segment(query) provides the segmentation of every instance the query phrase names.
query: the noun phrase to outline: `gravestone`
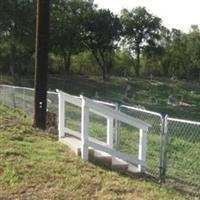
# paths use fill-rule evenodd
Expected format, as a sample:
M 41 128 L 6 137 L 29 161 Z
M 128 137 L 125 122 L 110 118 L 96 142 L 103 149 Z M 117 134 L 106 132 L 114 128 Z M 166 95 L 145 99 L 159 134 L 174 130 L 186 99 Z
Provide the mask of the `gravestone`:
M 150 100 L 151 104 L 156 105 L 158 105 L 159 101 L 156 97 L 151 97 Z
M 170 94 L 168 98 L 168 104 L 174 106 L 176 106 L 176 96 L 175 96 L 171 94 Z
M 153 74 L 151 72 L 150 77 L 150 81 L 153 81 Z
M 132 93 L 131 87 L 132 86 L 128 85 L 125 90 L 125 91 L 124 95 L 123 100 L 125 103 L 129 103 L 131 98 L 132 98 L 133 94 Z
M 97 100 L 101 100 L 100 99 L 98 92 L 96 90 L 94 98 Z

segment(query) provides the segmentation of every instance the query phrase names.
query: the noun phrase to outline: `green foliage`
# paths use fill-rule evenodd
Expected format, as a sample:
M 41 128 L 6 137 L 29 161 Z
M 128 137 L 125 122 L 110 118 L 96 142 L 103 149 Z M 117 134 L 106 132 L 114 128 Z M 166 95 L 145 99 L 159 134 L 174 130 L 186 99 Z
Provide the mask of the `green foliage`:
M 60 72 L 61 67 L 62 69 L 63 63 L 63 59 L 59 54 L 49 53 L 48 59 L 49 58 L 48 62 L 49 66 L 49 73 L 55 74 Z
M 143 7 L 139 7 L 132 9 L 130 12 L 126 9 L 122 10 L 121 20 L 124 27 L 124 33 L 123 31 L 124 41 L 124 45 L 128 46 L 130 53 L 131 57 L 133 61 L 136 75 L 139 76 L 140 74 L 140 53 L 141 55 L 143 49 L 147 46 L 155 46 L 158 39 L 160 39 L 160 37 L 161 19 L 147 12 L 145 8 Z
M 112 13 L 108 10 L 102 9 L 98 9 L 100 10 L 94 10 L 87 15 L 84 22 L 85 35 L 84 42 L 85 46 L 91 51 L 97 62 L 99 66 L 102 71 L 104 80 L 108 80 L 109 78 L 110 72 L 113 66 L 113 59 L 114 51 L 117 47 L 117 43 L 116 43 L 120 38 L 121 31 L 122 27 L 119 18 Z
M 114 62 L 114 66 L 112 72 L 115 75 L 125 77 L 129 77 L 134 75 L 135 74 L 134 71 L 133 72 L 131 65 L 132 67 L 132 62 L 130 58 L 129 53 L 127 50 L 122 50 L 120 51 L 116 51 L 115 53 Z
M 93 56 L 91 52 L 89 51 L 85 51 L 73 56 L 72 59 L 72 72 L 73 74 L 88 75 L 100 75 L 101 73 L 101 72 L 98 65 L 97 65 L 96 61 Z
M 200 68 L 199 70 L 200 62 L 199 52 L 200 48 L 200 33 L 198 27 L 199 26 L 191 26 L 191 31 L 187 34 L 175 29 L 172 30 L 170 34 L 170 40 L 166 41 L 167 42 L 163 45 L 164 49 L 164 54 L 161 61 L 163 65 L 163 70 L 165 73 L 165 75 L 169 75 L 172 76 L 174 75 L 180 78 L 182 78 L 193 79 L 193 78 L 197 79 L 199 78 Z
M 181 79 L 191 79 L 200 80 L 200 31 L 198 25 L 192 25 L 190 32 L 184 33 L 176 29 L 168 30 L 166 27 L 162 26 L 161 19 L 148 12 L 145 7 L 138 7 L 134 8 L 130 11 L 126 10 L 122 10 L 120 19 L 109 10 L 101 9 L 97 9 L 97 5 L 92 1 L 80 0 L 51 0 L 50 37 L 50 44 L 49 49 L 50 53 L 49 60 L 49 73 L 67 73 L 91 75 L 97 75 L 102 74 L 104 80 L 108 80 L 111 75 L 124 76 L 135 76 L 150 74 L 167 77 L 175 76 Z M 12 75 L 16 84 L 20 84 L 19 81 L 20 76 L 33 74 L 33 62 L 35 47 L 35 1 L 31 0 L 10 0 L 8 1 L 0 0 L 0 72 Z
M 83 30 L 83 26 L 82 24 L 84 20 L 86 13 L 93 9 L 93 4 L 89 2 L 81 0 L 71 0 L 69 1 L 63 0 L 59 1 L 53 1 L 52 6 L 51 19 L 51 44 L 52 50 L 56 53 L 61 54 L 64 60 L 64 68 L 67 73 L 71 72 L 70 71 L 71 59 L 71 55 L 74 54 L 78 53 L 83 50 L 82 38 Z
M 34 4 L 32 0 L 27 0 L 5 1 L 1 0 L 0 3 L 1 16 L 0 29 L 0 34 L 1 38 L 0 47 L 1 50 L 0 55 L 2 62 L 0 62 L 0 70 L 2 66 L 6 71 L 8 71 L 12 74 L 15 79 L 17 75 L 20 75 L 28 71 L 32 71 L 28 68 L 32 65 L 32 55 L 34 51 L 35 19 L 35 14 L 34 16 L 35 8 Z

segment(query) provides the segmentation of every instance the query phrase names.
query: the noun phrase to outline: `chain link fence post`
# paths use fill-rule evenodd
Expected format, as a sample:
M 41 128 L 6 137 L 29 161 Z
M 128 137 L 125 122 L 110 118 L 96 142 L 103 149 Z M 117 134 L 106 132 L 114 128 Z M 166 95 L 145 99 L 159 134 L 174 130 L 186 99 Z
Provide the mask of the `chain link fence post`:
M 160 167 L 160 180 L 161 182 L 165 182 L 166 175 L 167 161 L 167 155 L 168 139 L 168 115 L 166 115 L 163 120 L 162 124 L 161 141 L 161 150 Z

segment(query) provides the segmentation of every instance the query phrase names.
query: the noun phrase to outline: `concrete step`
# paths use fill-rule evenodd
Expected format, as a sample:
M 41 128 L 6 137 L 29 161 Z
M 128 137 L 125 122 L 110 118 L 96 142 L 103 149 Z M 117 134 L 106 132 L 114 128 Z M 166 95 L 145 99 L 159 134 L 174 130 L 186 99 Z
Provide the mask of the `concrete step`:
M 65 137 L 60 139 L 59 141 L 62 143 L 67 145 L 76 155 L 81 156 L 81 143 L 80 139 L 77 138 L 73 136 L 69 135 L 68 135 Z M 94 150 L 91 148 L 89 148 L 89 158 L 92 157 L 94 157 Z
M 111 168 L 115 170 L 123 171 L 127 171 L 128 169 L 129 164 L 121 159 L 115 157 L 114 156 L 112 160 L 112 164 Z
M 128 166 L 128 170 L 126 171 L 133 173 L 140 173 L 138 170 L 137 166 L 129 164 Z
M 127 171 L 137 173 L 138 171 L 137 167 L 128 163 L 123 160 L 116 157 L 114 157 L 107 153 L 97 150 L 90 148 L 89 149 L 89 160 L 94 162 L 99 165 L 107 167 L 114 170 L 121 171 Z M 60 139 L 59 141 L 62 143 L 67 145 L 76 155 L 81 156 L 81 143 L 80 139 L 71 135 L 67 135 L 66 137 Z
M 102 165 L 106 167 L 111 168 L 112 164 L 112 156 L 104 152 L 96 150 L 94 150 L 94 155 L 93 159 L 95 162 L 96 163 Z
M 67 136 L 65 137 L 60 139 L 59 142 L 60 142 L 67 145 L 75 154 L 80 156 L 81 154 L 81 141 L 78 139 L 72 136 Z

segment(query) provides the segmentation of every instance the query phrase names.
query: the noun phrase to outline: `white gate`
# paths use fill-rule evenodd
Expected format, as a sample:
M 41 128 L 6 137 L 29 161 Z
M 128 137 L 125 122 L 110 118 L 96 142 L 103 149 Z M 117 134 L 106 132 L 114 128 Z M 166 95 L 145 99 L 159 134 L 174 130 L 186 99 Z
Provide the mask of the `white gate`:
M 147 139 L 147 132 L 150 125 L 140 120 L 113 109 L 105 105 L 101 104 L 83 96 L 77 97 L 67 94 L 61 91 L 57 90 L 59 98 L 59 138 L 65 137 L 65 133 L 70 133 L 76 136 L 80 136 L 81 142 L 81 156 L 83 160 L 88 160 L 88 149 L 89 147 L 109 154 L 125 161 L 131 164 L 138 166 L 138 171 L 142 172 L 145 168 L 146 164 Z M 127 124 L 139 130 L 139 134 L 138 157 L 134 157 L 127 154 L 114 149 L 113 144 L 114 120 Z M 90 124 L 89 115 L 90 112 L 103 117 L 107 119 L 107 140 L 105 144 L 98 142 L 91 137 L 89 137 L 89 122 Z M 65 122 L 65 104 L 66 102 L 81 108 L 81 134 L 66 127 Z

